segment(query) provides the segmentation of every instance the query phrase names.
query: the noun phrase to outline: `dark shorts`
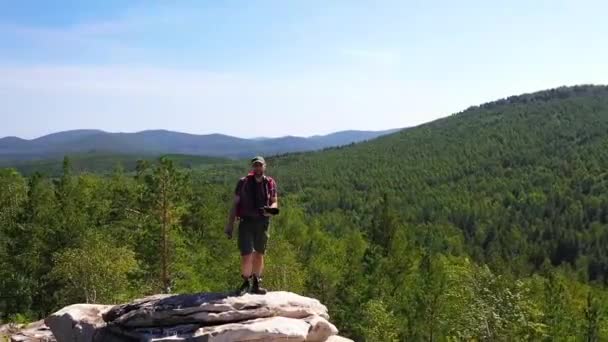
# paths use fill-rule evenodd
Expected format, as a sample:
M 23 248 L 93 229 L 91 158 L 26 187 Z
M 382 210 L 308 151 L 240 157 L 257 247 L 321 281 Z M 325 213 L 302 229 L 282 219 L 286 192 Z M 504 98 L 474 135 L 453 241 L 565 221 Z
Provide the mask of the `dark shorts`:
M 265 254 L 268 239 L 269 237 L 269 219 L 265 218 L 261 218 L 259 219 L 242 219 L 239 224 L 238 233 L 238 244 L 241 255 L 245 255 L 250 254 L 255 251 L 261 254 Z

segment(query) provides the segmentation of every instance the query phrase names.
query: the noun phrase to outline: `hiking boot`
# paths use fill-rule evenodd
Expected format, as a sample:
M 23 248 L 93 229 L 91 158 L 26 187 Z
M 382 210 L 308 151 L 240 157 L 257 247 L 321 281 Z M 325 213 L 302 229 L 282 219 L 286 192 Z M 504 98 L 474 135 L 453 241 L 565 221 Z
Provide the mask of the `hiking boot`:
M 262 295 L 267 293 L 267 291 L 265 288 L 261 287 L 262 280 L 263 279 L 254 274 L 252 284 L 251 293 L 256 294 L 262 294 Z
M 248 277 L 242 276 L 243 280 L 243 282 L 239 288 L 238 287 L 237 294 L 239 296 L 241 296 L 251 291 L 251 277 Z

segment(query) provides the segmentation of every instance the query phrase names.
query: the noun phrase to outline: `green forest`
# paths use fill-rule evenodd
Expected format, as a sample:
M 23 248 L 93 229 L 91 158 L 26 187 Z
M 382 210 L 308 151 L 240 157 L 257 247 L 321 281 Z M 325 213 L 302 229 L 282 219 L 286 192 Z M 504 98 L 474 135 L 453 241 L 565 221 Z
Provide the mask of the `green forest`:
M 326 305 L 341 335 L 360 341 L 608 341 L 608 86 L 576 86 L 516 96 L 470 108 L 447 117 L 363 143 L 314 152 L 286 154 L 267 158 L 269 175 L 277 180 L 281 213 L 272 220 L 264 281 L 268 289 L 291 291 L 317 298 Z M 13 168 L 0 168 L 0 322 L 37 320 L 72 302 L 117 303 L 164 291 L 168 282 L 172 293 L 231 290 L 240 284 L 237 242 L 226 238 L 223 232 L 236 181 L 248 171 L 247 161 L 229 162 L 222 160 L 188 164 L 170 157 L 132 161 L 117 160 L 111 171 L 83 172 L 66 156 L 60 171 L 28 169 L 26 174 Z M 164 264 L 168 279 L 161 278 Z

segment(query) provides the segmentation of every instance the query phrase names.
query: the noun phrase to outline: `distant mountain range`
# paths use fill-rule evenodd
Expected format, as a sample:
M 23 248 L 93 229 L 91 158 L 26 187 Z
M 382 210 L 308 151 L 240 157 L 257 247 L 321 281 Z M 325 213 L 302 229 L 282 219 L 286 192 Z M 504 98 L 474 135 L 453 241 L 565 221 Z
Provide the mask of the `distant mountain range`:
M 273 155 L 294 152 L 317 150 L 329 147 L 340 146 L 372 139 L 384 135 L 396 132 L 401 129 L 393 129 L 382 131 L 342 131 L 326 135 L 317 135 L 309 137 L 288 136 L 277 138 L 262 138 L 247 139 L 219 134 L 199 135 L 163 130 L 150 130 L 134 133 L 112 133 L 99 130 L 74 130 L 55 133 L 30 140 L 23 139 L 16 137 L 7 137 L 0 139 L 0 161 L 22 161 L 58 158 L 68 154 L 97 153 L 109 153 L 139 155 L 183 154 L 201 156 L 208 156 L 234 158 L 248 157 L 256 154 Z

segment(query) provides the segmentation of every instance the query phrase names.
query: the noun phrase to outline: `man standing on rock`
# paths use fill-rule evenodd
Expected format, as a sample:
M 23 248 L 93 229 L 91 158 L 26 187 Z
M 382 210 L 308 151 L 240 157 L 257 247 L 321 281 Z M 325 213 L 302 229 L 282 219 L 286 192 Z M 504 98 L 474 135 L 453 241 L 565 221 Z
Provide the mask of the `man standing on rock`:
M 239 217 L 238 238 L 238 245 L 241 255 L 241 275 L 244 283 L 238 288 L 239 296 L 248 292 L 256 294 L 264 294 L 268 291 L 261 286 L 262 279 L 261 277 L 264 266 L 264 259 L 269 233 L 270 216 L 278 213 L 278 202 L 276 182 L 270 177 L 265 175 L 266 165 L 264 157 L 258 156 L 251 160 L 251 170 L 249 174 L 238 181 L 232 206 L 225 229 L 227 236 L 231 239 L 235 220 Z

